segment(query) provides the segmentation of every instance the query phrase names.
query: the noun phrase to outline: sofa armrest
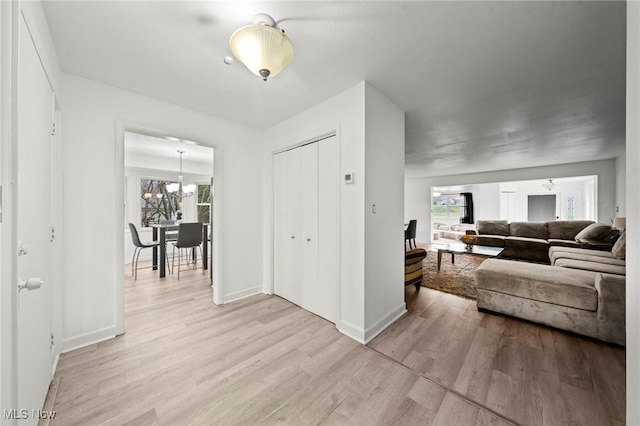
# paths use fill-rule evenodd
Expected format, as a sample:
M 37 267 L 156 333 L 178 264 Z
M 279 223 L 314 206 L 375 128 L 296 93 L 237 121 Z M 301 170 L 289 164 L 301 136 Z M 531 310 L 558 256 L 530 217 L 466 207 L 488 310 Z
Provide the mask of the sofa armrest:
M 597 273 L 595 280 L 595 287 L 598 294 L 598 305 L 597 314 L 601 331 L 611 336 L 616 336 L 611 339 L 623 345 L 626 337 L 625 332 L 625 309 L 626 304 L 625 287 L 625 277 L 621 276 L 602 273 Z
M 622 312 L 622 317 L 624 317 L 626 295 L 625 294 L 625 282 L 626 280 L 624 276 L 602 273 L 596 274 L 595 287 L 598 294 L 599 303 L 598 310 L 600 310 L 603 304 L 607 309 L 612 308 L 617 312 Z

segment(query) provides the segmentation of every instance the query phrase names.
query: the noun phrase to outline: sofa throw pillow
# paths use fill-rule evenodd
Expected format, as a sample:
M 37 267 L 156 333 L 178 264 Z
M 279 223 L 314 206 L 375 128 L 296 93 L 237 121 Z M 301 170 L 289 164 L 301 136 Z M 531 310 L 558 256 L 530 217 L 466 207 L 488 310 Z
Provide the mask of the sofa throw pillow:
M 624 230 L 614 245 L 612 249 L 612 254 L 617 258 L 623 260 L 625 260 L 626 252 L 626 233 Z
M 600 223 L 594 223 L 589 225 L 581 231 L 575 236 L 575 240 L 579 242 L 582 241 L 604 241 L 610 234 L 612 230 L 611 226 L 606 224 Z
M 574 240 L 576 235 L 586 227 L 594 223 L 594 221 L 588 220 L 569 220 L 563 221 L 557 220 L 559 221 L 553 221 L 547 222 L 548 230 L 548 239 Z

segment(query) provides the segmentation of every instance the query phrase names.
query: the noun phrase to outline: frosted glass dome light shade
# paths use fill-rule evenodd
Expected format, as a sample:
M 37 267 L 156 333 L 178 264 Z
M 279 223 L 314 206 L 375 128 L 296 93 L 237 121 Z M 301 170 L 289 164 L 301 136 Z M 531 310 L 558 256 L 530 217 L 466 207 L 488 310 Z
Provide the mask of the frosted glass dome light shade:
M 274 77 L 278 74 L 291 63 L 294 57 L 294 49 L 289 39 L 285 33 L 277 28 L 266 25 L 248 25 L 237 30 L 231 35 L 230 42 L 230 47 L 235 57 L 247 67 L 253 74 L 262 77 L 265 82 L 270 77 Z

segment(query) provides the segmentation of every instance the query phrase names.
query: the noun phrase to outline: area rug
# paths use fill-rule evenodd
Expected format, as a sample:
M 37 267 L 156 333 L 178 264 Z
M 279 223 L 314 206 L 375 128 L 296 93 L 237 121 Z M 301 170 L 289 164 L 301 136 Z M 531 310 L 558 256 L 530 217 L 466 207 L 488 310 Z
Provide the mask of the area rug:
M 422 286 L 453 294 L 475 300 L 477 296 L 476 286 L 474 280 L 474 272 L 487 257 L 466 254 L 456 254 L 454 264 L 451 263 L 451 255 L 446 253 L 442 255 L 441 269 L 438 272 L 437 265 L 437 252 L 428 251 L 427 257 L 423 261 L 423 271 Z

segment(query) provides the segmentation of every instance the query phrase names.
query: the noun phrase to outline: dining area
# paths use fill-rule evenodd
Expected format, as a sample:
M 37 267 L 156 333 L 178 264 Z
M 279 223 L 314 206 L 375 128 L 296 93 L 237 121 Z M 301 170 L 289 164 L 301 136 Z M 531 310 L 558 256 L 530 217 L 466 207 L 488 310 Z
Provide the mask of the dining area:
M 125 178 L 124 197 L 125 201 L 124 210 L 125 222 L 124 251 L 125 274 L 137 282 L 139 270 L 146 269 L 143 276 L 164 281 L 172 275 L 179 279 L 186 271 L 197 269 L 201 278 L 208 271 L 211 279 L 211 256 L 213 196 L 213 149 L 194 142 L 173 137 L 160 137 L 126 131 L 125 138 L 124 174 Z
M 209 269 L 210 240 L 209 229 L 209 223 L 191 222 L 176 223 L 172 221 L 164 221 L 165 223 L 150 224 L 151 240 L 142 240 L 137 228 L 133 223 L 129 223 L 129 230 L 134 248 L 131 260 L 131 275 L 137 280 L 138 269 L 150 268 L 154 271 L 158 271 L 158 278 L 167 278 L 167 271 L 171 274 L 176 274 L 179 281 L 181 272 L 190 269 L 202 269 L 202 275 Z M 150 266 L 139 266 L 140 256 L 144 249 L 152 249 L 143 257 L 143 261 L 150 258 L 151 262 Z

